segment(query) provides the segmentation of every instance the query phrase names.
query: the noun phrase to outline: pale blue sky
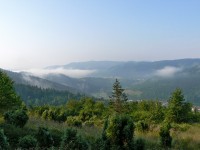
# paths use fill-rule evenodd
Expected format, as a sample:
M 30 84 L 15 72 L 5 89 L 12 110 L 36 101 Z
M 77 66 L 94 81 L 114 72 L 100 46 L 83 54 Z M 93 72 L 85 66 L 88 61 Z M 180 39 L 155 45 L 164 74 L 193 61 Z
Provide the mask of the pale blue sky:
M 66 64 L 75 61 L 104 60 L 117 60 L 121 61 L 132 60 L 136 61 L 145 60 L 179 59 L 180 58 L 200 58 L 200 0 L 0 0 L 0 68 L 11 69 L 23 69 L 43 67 L 58 64 Z

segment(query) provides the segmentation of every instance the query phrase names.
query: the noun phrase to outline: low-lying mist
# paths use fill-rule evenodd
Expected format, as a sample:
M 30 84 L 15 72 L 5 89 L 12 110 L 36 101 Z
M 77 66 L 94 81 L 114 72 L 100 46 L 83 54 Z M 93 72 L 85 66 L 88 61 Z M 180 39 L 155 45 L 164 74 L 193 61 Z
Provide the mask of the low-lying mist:
M 57 68 L 55 69 L 32 69 L 24 70 L 24 72 L 27 72 L 31 74 L 32 75 L 36 76 L 43 77 L 49 74 L 59 74 L 57 75 L 61 74 L 71 77 L 75 78 L 79 78 L 86 77 L 90 75 L 96 71 L 94 70 L 88 70 L 72 69 Z

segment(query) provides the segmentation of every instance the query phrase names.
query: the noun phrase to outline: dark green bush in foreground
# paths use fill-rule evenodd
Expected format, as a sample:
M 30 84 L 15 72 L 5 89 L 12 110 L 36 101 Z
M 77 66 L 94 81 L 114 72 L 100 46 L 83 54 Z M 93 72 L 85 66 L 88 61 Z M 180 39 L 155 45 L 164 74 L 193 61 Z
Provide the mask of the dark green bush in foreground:
M 69 128 L 68 130 L 67 128 L 62 139 L 61 146 L 61 150 L 87 150 L 88 148 L 88 144 L 86 142 L 81 136 L 77 135 L 77 131 L 75 129 Z
M 22 129 L 27 122 L 29 118 L 25 110 L 24 110 L 18 109 L 20 110 L 9 111 L 4 114 L 4 120 L 7 122 L 5 123 L 16 125 L 14 126 L 21 127 Z
M 4 133 L 3 129 L 0 129 L 0 149 L 7 149 L 9 145 L 8 140 L 7 142 L 7 138 L 4 134 Z
M 39 147 L 46 148 L 53 146 L 54 141 L 53 140 L 52 136 L 48 129 L 43 127 L 39 127 L 37 135 L 36 135 L 39 146 Z
M 165 148 L 170 148 L 172 143 L 172 137 L 170 135 L 170 131 L 171 125 L 169 123 L 165 123 L 161 126 L 160 131 L 159 133 L 161 142 L 161 146 Z
M 23 149 L 31 149 L 32 147 L 32 149 L 36 147 L 37 143 L 37 141 L 33 136 L 29 135 L 28 135 L 24 137 L 19 139 L 19 147 Z
M 133 139 L 134 131 L 134 125 L 132 120 L 129 116 L 123 115 L 116 115 L 109 120 L 104 124 L 108 124 L 106 125 L 105 125 L 103 133 L 103 137 L 102 137 L 105 143 L 105 149 L 111 147 L 111 149 L 120 150 L 124 150 L 128 149 L 129 150 L 134 149 L 134 143 Z

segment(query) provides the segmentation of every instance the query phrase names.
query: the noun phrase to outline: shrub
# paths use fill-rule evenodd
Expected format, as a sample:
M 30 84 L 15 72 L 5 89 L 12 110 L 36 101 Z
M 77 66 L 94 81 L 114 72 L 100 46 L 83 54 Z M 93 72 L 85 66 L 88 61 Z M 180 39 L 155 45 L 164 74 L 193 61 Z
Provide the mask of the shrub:
M 93 143 L 91 145 L 91 149 L 94 150 L 104 150 L 105 149 L 104 144 L 104 142 L 102 138 L 98 138 L 96 139 L 95 139 Z
M 84 124 L 85 126 L 92 127 L 94 126 L 94 121 L 86 121 Z
M 35 134 L 35 130 L 28 128 L 23 128 L 17 127 L 11 124 L 2 124 L 0 125 L 4 130 L 4 134 L 7 136 L 9 144 L 10 144 L 11 149 L 15 149 L 18 145 L 19 139 L 27 135 L 33 135 Z
M 7 140 L 7 138 L 4 134 L 4 133 L 3 129 L 0 129 L 0 149 L 8 149 L 9 144 Z
M 172 141 L 172 137 L 170 135 L 170 131 L 171 125 L 168 123 L 164 123 L 160 129 L 159 136 L 160 134 L 161 146 L 165 148 L 170 148 L 171 146 Z
M 176 131 L 179 131 L 184 132 L 188 130 L 191 126 L 188 124 L 184 123 L 182 124 L 178 124 L 174 123 L 170 126 Z
M 82 122 L 78 119 L 80 118 L 70 116 L 68 117 L 67 118 L 67 124 L 70 126 L 78 127 L 82 127 Z
M 129 150 L 133 149 L 133 141 L 134 129 L 134 125 L 132 120 L 129 116 L 123 115 L 118 115 L 112 118 L 107 122 L 106 120 L 105 124 L 106 124 L 103 131 L 103 136 L 104 142 L 111 146 L 106 146 L 106 144 L 105 143 L 105 147 L 113 147 L 110 149 L 129 149 Z
M 29 118 L 25 110 L 18 109 L 20 110 L 10 111 L 6 112 L 4 115 L 4 120 L 7 122 L 5 123 L 16 125 L 14 126 L 21 127 L 22 129 L 27 122 Z
M 32 147 L 32 149 L 36 147 L 37 143 L 37 141 L 33 136 L 29 135 L 28 135 L 24 137 L 19 139 L 19 147 L 23 149 L 31 149 Z
M 52 135 L 50 133 L 48 129 L 43 127 L 39 127 L 38 132 L 36 136 L 37 136 L 37 140 L 40 147 L 42 147 L 47 148 L 52 146 L 54 142 L 53 141 Z
M 135 142 L 135 150 L 144 150 L 145 148 L 145 141 L 142 139 L 137 139 Z
M 88 145 L 82 137 L 77 135 L 77 131 L 74 129 L 69 128 L 68 130 L 67 128 L 62 139 L 61 145 L 61 149 L 63 150 L 67 149 L 68 150 L 86 150 L 88 149 Z
M 53 146 L 58 147 L 60 146 L 63 134 L 62 132 L 56 129 L 52 129 L 54 130 L 51 130 L 51 134 L 54 142 L 53 145 Z
M 148 123 L 147 123 L 144 121 L 138 121 L 136 124 L 136 129 L 139 131 L 144 132 L 149 130 L 149 126 Z

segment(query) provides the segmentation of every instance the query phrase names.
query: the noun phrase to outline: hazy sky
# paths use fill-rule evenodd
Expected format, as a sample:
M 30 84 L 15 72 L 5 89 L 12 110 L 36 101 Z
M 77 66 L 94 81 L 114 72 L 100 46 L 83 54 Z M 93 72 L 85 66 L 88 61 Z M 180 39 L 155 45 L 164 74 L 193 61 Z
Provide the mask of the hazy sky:
M 0 68 L 11 69 L 18 69 L 39 68 L 51 65 L 64 64 L 75 61 L 102 60 L 137 60 L 158 60 L 167 59 L 190 58 L 200 58 L 200 0 L 0 0 Z

